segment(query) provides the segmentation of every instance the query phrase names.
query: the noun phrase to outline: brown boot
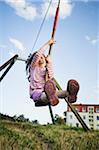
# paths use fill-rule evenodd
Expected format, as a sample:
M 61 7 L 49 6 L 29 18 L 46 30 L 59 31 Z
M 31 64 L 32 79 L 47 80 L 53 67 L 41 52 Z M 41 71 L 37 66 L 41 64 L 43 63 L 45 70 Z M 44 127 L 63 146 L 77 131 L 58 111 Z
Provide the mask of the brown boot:
M 67 86 L 67 91 L 69 94 L 69 102 L 72 103 L 76 102 L 77 100 L 77 94 L 79 90 L 79 83 L 75 80 L 72 79 L 68 81 Z
M 49 101 L 52 106 L 56 106 L 59 102 L 58 98 L 56 94 L 56 87 L 55 83 L 51 80 L 49 80 L 45 83 L 44 90 Z

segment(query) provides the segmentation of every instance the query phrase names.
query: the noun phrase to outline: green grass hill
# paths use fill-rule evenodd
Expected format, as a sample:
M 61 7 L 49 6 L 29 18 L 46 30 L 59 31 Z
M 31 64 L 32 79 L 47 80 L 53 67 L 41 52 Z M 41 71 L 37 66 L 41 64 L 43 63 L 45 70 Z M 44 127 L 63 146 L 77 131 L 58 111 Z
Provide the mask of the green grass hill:
M 93 130 L 88 132 L 83 131 L 83 129 L 77 128 L 72 128 L 67 126 L 63 124 L 59 125 L 60 124 L 54 125 L 47 124 L 49 125 L 47 125 L 33 124 L 33 122 L 25 121 L 19 121 L 12 118 L 1 115 L 0 120 L 0 150 L 99 150 L 99 132 L 98 130 L 96 131 Z

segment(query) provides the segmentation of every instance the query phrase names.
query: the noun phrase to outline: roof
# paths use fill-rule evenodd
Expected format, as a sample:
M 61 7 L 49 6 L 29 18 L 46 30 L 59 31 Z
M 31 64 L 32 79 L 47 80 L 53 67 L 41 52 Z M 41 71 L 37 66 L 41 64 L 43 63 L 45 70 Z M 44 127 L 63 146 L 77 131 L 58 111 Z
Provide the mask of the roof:
M 79 103 L 81 104 L 73 104 L 73 106 L 99 106 L 99 104 L 83 104 Z

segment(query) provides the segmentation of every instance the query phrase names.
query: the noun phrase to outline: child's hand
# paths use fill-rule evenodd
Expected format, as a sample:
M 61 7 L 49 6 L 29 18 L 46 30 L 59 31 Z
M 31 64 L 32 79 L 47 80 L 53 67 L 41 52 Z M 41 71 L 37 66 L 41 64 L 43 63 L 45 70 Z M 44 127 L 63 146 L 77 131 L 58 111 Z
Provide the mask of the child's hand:
M 49 40 L 49 45 L 57 43 L 56 42 L 53 38 Z
M 50 55 L 46 57 L 46 61 L 47 63 L 51 62 L 51 58 Z

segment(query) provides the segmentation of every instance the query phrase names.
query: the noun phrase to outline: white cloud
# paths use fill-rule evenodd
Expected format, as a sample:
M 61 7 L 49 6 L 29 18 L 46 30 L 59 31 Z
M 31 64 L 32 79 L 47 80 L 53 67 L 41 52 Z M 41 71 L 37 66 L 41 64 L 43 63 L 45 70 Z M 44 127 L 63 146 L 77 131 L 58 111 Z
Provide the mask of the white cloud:
M 59 16 L 61 19 L 65 19 L 66 17 L 71 15 L 73 7 L 73 4 L 72 4 L 67 1 L 61 1 L 60 4 L 60 9 Z M 51 5 L 48 13 L 47 16 L 52 17 L 50 16 L 55 16 L 55 14 L 58 3 L 57 2 L 59 1 L 54 1 Z M 42 6 L 42 15 L 44 16 L 46 12 L 49 5 L 49 2 L 46 2 L 46 0 Z
M 45 15 L 46 12 L 49 5 L 50 1 L 48 1 L 44 0 L 42 5 L 41 6 L 41 10 L 40 15 L 37 11 L 37 10 L 36 6 L 34 6 L 30 3 L 32 2 L 28 2 L 25 0 L 4 0 L 7 4 L 15 10 L 15 12 L 18 16 L 22 17 L 27 20 L 31 21 L 35 19 L 36 17 L 40 17 L 39 18 Z M 73 4 L 68 2 L 68 0 L 61 0 L 60 5 L 60 9 L 59 16 L 61 19 L 65 19 L 66 17 L 71 15 L 73 7 Z M 47 17 L 51 17 L 55 16 L 56 9 L 58 4 L 58 0 L 54 1 L 53 3 L 53 0 L 51 5 L 49 11 L 47 15 Z
M 22 51 L 26 50 L 26 49 L 21 42 L 13 38 L 9 38 L 9 41 L 18 49 Z
M 34 5 L 30 6 L 31 5 L 27 2 L 25 1 L 27 0 L 5 0 L 5 1 L 9 6 L 10 4 L 10 7 L 14 8 L 15 11 L 18 16 L 22 17 L 27 20 L 32 21 L 34 18 L 35 20 L 35 18 L 37 15 L 36 7 L 32 6 Z
M 99 43 L 99 36 L 98 36 L 95 38 L 91 38 L 91 37 L 87 35 L 86 34 L 85 39 L 91 43 L 93 45 L 95 45 L 98 41 Z

